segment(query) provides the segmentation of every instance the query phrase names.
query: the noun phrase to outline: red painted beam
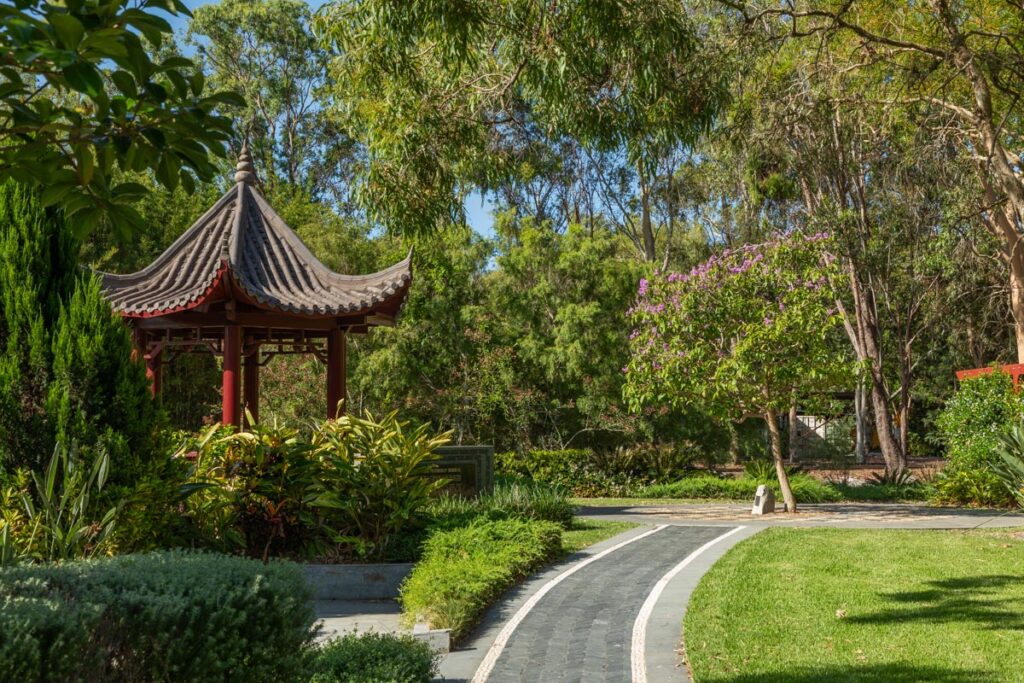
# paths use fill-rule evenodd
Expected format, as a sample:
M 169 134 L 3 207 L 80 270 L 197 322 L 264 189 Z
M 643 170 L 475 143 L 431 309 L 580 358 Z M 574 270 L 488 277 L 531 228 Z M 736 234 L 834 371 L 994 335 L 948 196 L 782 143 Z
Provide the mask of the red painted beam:
M 1024 364 L 1008 364 L 999 366 L 999 370 L 1011 376 L 1015 389 L 1019 384 L 1021 376 L 1024 376 Z M 989 374 L 993 372 L 993 367 L 984 367 L 956 371 L 955 375 L 958 381 L 959 381 Z

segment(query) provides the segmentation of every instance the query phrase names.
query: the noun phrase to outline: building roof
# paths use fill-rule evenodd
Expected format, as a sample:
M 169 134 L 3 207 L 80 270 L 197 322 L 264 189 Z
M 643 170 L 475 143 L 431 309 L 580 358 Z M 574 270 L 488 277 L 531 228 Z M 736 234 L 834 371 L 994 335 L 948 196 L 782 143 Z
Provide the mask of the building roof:
M 155 317 L 192 309 L 214 298 L 236 298 L 261 309 L 307 317 L 329 317 L 379 313 L 394 316 L 404 301 L 411 281 L 411 255 L 381 272 L 357 276 L 334 273 L 318 260 L 253 185 L 255 176 L 249 151 L 244 145 L 235 174 L 236 184 L 159 257 L 143 270 L 127 275 L 101 273 L 103 292 L 116 310 L 126 317 Z

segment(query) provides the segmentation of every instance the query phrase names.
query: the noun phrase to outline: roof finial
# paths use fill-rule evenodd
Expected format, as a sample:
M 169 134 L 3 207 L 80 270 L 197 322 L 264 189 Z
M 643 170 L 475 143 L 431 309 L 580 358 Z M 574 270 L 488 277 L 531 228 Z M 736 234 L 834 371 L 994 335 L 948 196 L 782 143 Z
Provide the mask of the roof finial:
M 247 139 L 243 143 L 238 162 L 236 166 L 235 183 L 252 183 L 256 179 L 254 167 L 252 163 L 252 158 L 249 152 Z

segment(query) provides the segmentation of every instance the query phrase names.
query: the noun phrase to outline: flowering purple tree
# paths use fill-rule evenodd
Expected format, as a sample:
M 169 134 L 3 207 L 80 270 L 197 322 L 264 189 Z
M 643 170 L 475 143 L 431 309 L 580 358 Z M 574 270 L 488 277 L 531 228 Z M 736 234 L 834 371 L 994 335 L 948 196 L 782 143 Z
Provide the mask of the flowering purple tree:
M 631 336 L 632 357 L 626 368 L 625 396 L 634 410 L 646 404 L 696 405 L 714 415 L 738 420 L 753 415 L 764 418 L 770 432 L 772 453 L 783 497 L 790 512 L 797 508 L 783 463 L 783 449 L 778 417 L 797 397 L 828 389 L 849 376 L 851 364 L 829 337 L 842 323 L 835 306 L 834 286 L 842 274 L 826 247 L 829 236 L 821 233 L 807 237 L 784 234 L 766 243 L 725 251 L 687 273 L 656 274 L 652 280 L 641 280 L 636 306 L 629 312 L 635 328 Z

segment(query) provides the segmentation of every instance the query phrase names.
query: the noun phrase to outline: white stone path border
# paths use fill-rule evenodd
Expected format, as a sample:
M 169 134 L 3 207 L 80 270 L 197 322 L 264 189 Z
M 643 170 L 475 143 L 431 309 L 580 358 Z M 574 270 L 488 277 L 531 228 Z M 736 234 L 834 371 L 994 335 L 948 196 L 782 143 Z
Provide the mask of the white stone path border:
M 580 562 L 574 564 L 568 569 L 547 582 L 527 600 L 504 626 L 488 650 L 472 678 L 472 683 L 485 683 L 515 630 L 542 598 L 556 586 L 564 580 L 586 566 L 631 543 L 654 534 L 666 528 L 671 525 L 659 525 L 650 530 L 625 540 L 601 551 Z
M 648 683 L 646 642 L 647 628 L 655 607 L 669 583 L 684 569 L 706 551 L 726 538 L 744 530 L 746 526 L 740 526 L 730 530 L 699 547 L 669 571 L 657 582 L 640 609 L 633 626 L 631 645 L 631 657 L 632 683 Z

